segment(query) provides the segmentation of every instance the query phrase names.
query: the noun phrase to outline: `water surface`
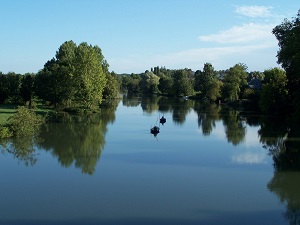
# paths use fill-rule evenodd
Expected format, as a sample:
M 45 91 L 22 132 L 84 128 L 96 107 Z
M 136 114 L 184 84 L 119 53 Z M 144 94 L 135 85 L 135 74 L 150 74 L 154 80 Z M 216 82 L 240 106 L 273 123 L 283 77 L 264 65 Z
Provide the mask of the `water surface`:
M 0 169 L 0 224 L 153 224 L 293 224 L 299 220 L 300 196 L 298 191 L 300 187 L 300 178 L 298 158 L 299 136 L 293 134 L 290 128 L 278 122 L 278 118 L 267 118 L 236 111 L 222 106 L 206 104 L 189 100 L 158 98 L 145 99 L 137 98 L 125 98 L 116 105 L 103 110 L 101 114 L 84 117 L 68 117 L 54 122 L 43 128 L 39 136 L 33 140 L 10 140 L 1 142 Z M 150 128 L 155 125 L 160 126 L 160 132 L 156 137 L 150 133 Z M 162 115 L 168 119 L 163 125 L 158 122 Z M 294 135 L 292 139 L 287 137 Z

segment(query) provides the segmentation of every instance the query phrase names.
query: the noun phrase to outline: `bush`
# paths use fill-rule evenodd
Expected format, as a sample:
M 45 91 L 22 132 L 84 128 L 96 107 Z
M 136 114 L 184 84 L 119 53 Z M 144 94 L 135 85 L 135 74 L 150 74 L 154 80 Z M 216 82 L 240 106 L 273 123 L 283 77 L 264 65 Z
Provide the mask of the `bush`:
M 11 133 L 12 131 L 13 136 L 21 137 L 22 136 L 28 136 L 36 134 L 39 130 L 40 126 L 42 125 L 43 121 L 42 117 L 39 116 L 35 114 L 32 110 L 28 109 L 23 106 L 19 107 L 18 106 L 17 112 L 14 116 L 10 117 L 8 121 L 10 126 L 9 126 Z
M 0 139 L 3 138 L 8 138 L 12 136 L 13 134 L 11 130 L 10 131 L 9 127 L 4 126 L 0 126 Z

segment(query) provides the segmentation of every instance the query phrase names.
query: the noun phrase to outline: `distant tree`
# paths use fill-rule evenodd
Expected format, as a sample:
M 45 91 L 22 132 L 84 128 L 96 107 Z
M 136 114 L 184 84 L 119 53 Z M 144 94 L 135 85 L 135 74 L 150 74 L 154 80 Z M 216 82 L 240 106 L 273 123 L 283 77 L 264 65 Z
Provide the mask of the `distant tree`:
M 6 75 L 1 72 L 0 73 L 0 103 L 4 103 L 7 99 L 9 94 L 8 87 L 8 80 Z
M 277 68 L 272 68 L 274 69 L 265 70 L 264 73 L 265 77 L 262 88 L 259 105 L 262 111 L 267 113 L 282 112 L 286 110 L 288 101 L 287 102 L 288 97 L 287 82 L 288 82 L 286 74 L 284 70 Z
M 262 72 L 257 71 L 253 71 L 248 74 L 247 81 L 249 82 L 254 79 L 263 80 L 264 78 L 264 73 Z
M 170 77 L 165 75 L 163 76 L 159 79 L 159 83 L 158 86 L 159 90 L 162 94 L 171 95 L 173 94 L 173 81 L 172 77 Z
M 194 85 L 195 91 L 199 91 L 199 96 L 203 99 L 214 101 L 219 97 L 221 97 L 221 89 L 222 83 L 217 77 L 217 73 L 214 69 L 212 65 L 209 63 L 205 63 L 204 66 L 203 71 L 198 70 L 195 74 L 195 80 Z
M 142 87 L 143 93 L 148 94 L 154 94 L 158 93 L 158 88 L 159 80 L 160 78 L 152 72 L 150 71 L 149 73 L 149 71 L 144 74 L 143 73 L 142 80 Z
M 174 70 L 173 75 L 174 82 L 173 89 L 175 95 L 178 96 L 188 96 L 193 95 L 194 92 L 193 85 L 192 81 L 190 77 L 190 71 L 189 71 L 185 69 L 182 69 L 178 70 Z
M 133 74 L 129 75 L 131 76 L 126 75 L 122 76 L 122 90 L 131 94 L 134 93 L 141 93 L 141 83 L 142 77 L 140 75 L 131 73 Z
M 107 76 L 107 82 L 103 92 L 103 98 L 105 99 L 114 98 L 118 97 L 120 90 L 120 83 L 118 79 L 118 77 L 116 73 L 112 72 L 113 73 L 107 73 L 106 78 Z
M 10 103 L 17 104 L 20 102 L 20 94 L 21 78 L 22 78 L 21 74 L 17 74 L 13 72 L 8 72 L 6 76 L 7 80 L 7 85 L 8 97 L 7 101 Z
M 225 100 L 234 101 L 238 100 L 242 96 L 243 92 L 247 85 L 247 77 L 248 75 L 246 71 L 248 67 L 244 64 L 239 63 L 229 69 L 226 73 L 223 80 L 224 84 L 222 92 L 222 96 Z
M 25 73 L 27 74 L 24 74 L 21 81 L 20 94 L 21 97 L 24 103 L 29 102 L 29 108 L 33 107 L 32 106 L 32 101 L 34 94 L 34 74 L 30 73 Z
M 286 19 L 279 25 L 274 28 L 272 32 L 278 40 L 279 50 L 277 53 L 278 63 L 280 63 L 284 69 L 285 69 L 288 81 L 288 86 L 289 92 L 291 96 L 294 108 L 300 117 L 300 10 L 299 10 L 296 17 L 291 20 Z

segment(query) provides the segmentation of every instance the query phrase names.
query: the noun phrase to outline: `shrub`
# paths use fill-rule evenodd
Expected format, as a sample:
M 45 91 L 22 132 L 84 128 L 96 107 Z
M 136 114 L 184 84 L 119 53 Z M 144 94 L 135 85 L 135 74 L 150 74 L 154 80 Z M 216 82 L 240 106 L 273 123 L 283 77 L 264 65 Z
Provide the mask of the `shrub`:
M 33 135 L 38 132 L 40 127 L 43 122 L 43 118 L 37 115 L 31 110 L 23 106 L 20 107 L 18 107 L 17 112 L 15 115 L 9 118 L 10 131 L 12 132 L 13 136 L 17 136 L 17 137 Z
M 0 139 L 3 138 L 7 138 L 12 136 L 13 135 L 10 129 L 9 128 L 9 127 L 4 126 L 0 126 Z

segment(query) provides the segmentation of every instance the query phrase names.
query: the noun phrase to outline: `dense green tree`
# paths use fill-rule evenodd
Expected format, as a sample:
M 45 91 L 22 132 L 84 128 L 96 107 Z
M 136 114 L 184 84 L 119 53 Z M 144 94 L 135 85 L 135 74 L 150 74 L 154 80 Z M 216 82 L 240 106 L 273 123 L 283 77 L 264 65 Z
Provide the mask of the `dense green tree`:
M 287 79 L 285 71 L 281 69 L 277 68 L 272 68 L 274 69 L 265 70 L 264 72 L 265 78 L 263 84 L 260 98 L 259 105 L 262 111 L 267 113 L 280 112 L 286 110 L 288 96 L 287 83 Z
M 158 88 L 159 80 L 160 78 L 152 72 L 150 71 L 148 71 L 142 75 L 142 89 L 144 94 L 154 94 L 158 93 Z
M 255 71 L 251 71 L 253 72 L 249 72 L 247 79 L 248 83 L 249 82 L 254 79 L 263 80 L 264 78 L 264 74 L 263 72 Z
M 24 103 L 28 102 L 29 104 L 30 109 L 32 105 L 32 101 L 34 93 L 34 74 L 26 73 L 28 74 L 24 74 L 21 81 L 20 94 L 22 99 Z
M 201 99 L 209 100 L 214 101 L 218 98 L 221 97 L 221 89 L 222 83 L 217 77 L 217 73 L 214 69 L 212 65 L 209 63 L 205 63 L 204 66 L 203 71 L 198 70 L 195 74 L 195 81 L 194 83 L 195 91 L 198 91 Z
M 129 93 L 140 93 L 142 91 L 141 87 L 141 83 L 142 77 L 140 75 L 131 73 L 133 74 L 129 75 L 131 76 L 126 75 L 122 77 L 122 90 Z
M 8 88 L 8 80 L 6 75 L 1 72 L 0 73 L 0 103 L 4 103 L 7 99 L 9 95 Z
M 88 108 L 91 108 L 101 103 L 103 91 L 107 81 L 106 74 L 103 68 L 102 64 L 107 62 L 105 61 L 100 48 L 97 46 L 88 45 L 85 41 L 76 48 L 75 53 L 74 66 L 75 68 L 73 77 L 74 81 L 74 85 L 75 91 L 74 98 L 75 102 Z
M 288 81 L 288 86 L 289 92 L 292 98 L 292 102 L 294 106 L 294 108 L 300 117 L 300 10 L 299 10 L 296 17 L 291 20 L 286 19 L 279 25 L 274 28 L 272 32 L 278 40 L 279 50 L 277 54 L 278 61 L 282 66 L 285 69 Z
M 119 94 L 120 90 L 120 81 L 118 79 L 118 75 L 116 73 L 112 72 L 113 73 L 108 73 L 106 74 L 107 82 L 103 92 L 103 97 L 104 99 L 108 99 L 117 98 Z
M 20 101 L 20 91 L 22 75 L 21 74 L 17 74 L 13 72 L 10 72 L 5 75 L 6 77 L 7 83 L 6 81 L 7 88 L 5 88 L 7 91 L 7 100 L 5 100 L 9 103 L 18 104 Z
M 163 94 L 168 95 L 172 95 L 173 93 L 173 81 L 172 77 L 171 77 L 164 75 L 159 79 L 159 81 L 158 88 L 162 95 Z
M 35 92 L 38 97 L 46 101 L 47 101 L 56 106 L 58 105 L 67 106 L 63 103 L 65 103 L 72 98 L 72 77 L 65 66 L 60 66 L 57 60 L 51 59 L 45 64 L 43 69 L 37 73 L 35 80 Z
M 246 71 L 247 69 L 246 65 L 239 63 L 229 69 L 226 73 L 223 80 L 224 84 L 222 91 L 222 96 L 225 100 L 234 101 L 238 100 L 242 96 L 243 92 L 247 85 L 247 77 L 248 75 Z
M 108 65 L 102 54 L 101 49 L 97 46 L 88 45 L 85 41 L 77 46 L 73 41 L 67 41 L 61 45 L 56 53 L 56 57 L 46 63 L 44 67 L 37 75 L 37 93 L 39 97 L 54 104 L 59 104 L 65 107 L 74 106 L 82 106 L 88 108 L 92 108 L 97 106 L 101 103 L 105 86 L 107 80 L 106 76 L 108 73 Z
M 194 91 L 193 87 L 193 83 L 192 83 L 189 71 L 185 69 L 181 69 L 179 70 L 174 70 L 173 75 L 174 84 L 173 87 L 174 94 L 177 96 L 188 96 L 193 95 Z

